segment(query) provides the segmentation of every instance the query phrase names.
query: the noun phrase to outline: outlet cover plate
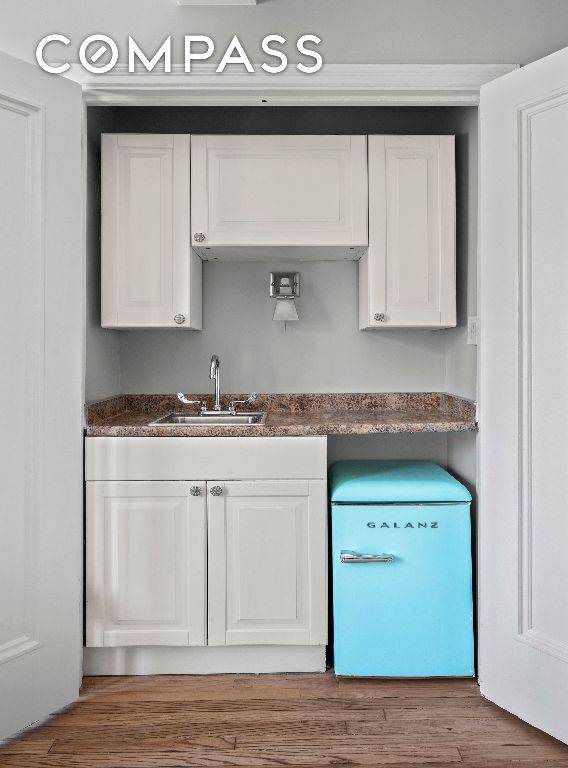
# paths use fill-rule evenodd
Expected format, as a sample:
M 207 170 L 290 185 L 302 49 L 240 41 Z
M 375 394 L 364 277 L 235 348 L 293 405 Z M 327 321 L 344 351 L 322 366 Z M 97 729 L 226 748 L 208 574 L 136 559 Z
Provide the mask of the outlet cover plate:
M 478 345 L 478 323 L 477 316 L 468 316 L 467 327 L 467 345 Z

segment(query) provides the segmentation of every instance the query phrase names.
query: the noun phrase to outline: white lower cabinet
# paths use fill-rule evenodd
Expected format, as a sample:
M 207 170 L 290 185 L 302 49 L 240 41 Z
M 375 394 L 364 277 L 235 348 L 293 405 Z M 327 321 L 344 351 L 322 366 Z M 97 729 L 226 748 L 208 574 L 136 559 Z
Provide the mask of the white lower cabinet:
M 325 438 L 87 438 L 86 454 L 87 504 L 86 551 L 86 623 L 87 669 L 97 674 L 127 673 L 129 669 L 144 669 L 142 673 L 220 671 L 315 671 L 324 668 L 327 633 L 327 525 Z M 226 480 L 182 480 L 186 466 L 195 470 L 206 465 L 224 472 Z M 297 479 L 282 478 L 293 466 L 297 468 Z M 193 656 L 179 656 L 183 649 L 172 646 L 184 646 Z M 296 467 L 298 452 L 304 457 L 301 467 Z M 255 666 L 254 649 L 256 645 L 260 667 Z M 233 479 L 238 466 L 244 479 Z
M 204 645 L 206 641 L 206 518 L 205 485 L 186 482 L 103 482 L 87 482 L 86 566 L 87 570 L 87 645 L 93 647 L 141 645 Z M 201 491 L 199 496 L 191 494 L 196 488 Z
M 208 599 L 208 641 L 210 645 L 277 644 L 321 645 L 325 643 L 327 627 L 325 555 L 326 543 L 326 509 L 324 480 L 272 481 L 208 483 L 208 568 L 209 576 Z

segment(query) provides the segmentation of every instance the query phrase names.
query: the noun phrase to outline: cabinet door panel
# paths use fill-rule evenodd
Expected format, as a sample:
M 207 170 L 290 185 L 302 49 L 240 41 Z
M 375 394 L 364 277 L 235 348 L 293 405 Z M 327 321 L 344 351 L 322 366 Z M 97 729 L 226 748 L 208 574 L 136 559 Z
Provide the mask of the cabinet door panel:
M 87 487 L 87 646 L 163 645 L 203 645 L 205 641 L 205 487 L 200 497 L 190 495 L 188 482 L 88 482 Z
M 387 144 L 386 152 L 387 216 L 387 252 L 398 256 L 387 260 L 387 303 L 389 315 L 393 322 L 415 314 L 417 320 L 427 320 L 435 325 L 440 323 L 439 298 L 439 282 L 440 266 L 436 255 L 438 250 L 438 229 L 431 224 L 435 219 L 434 202 L 438 195 L 436 147 L 392 147 Z
M 324 644 L 326 629 L 326 515 L 324 481 L 261 481 L 217 484 L 223 490 L 222 495 L 208 497 L 209 517 L 209 645 L 249 644 Z
M 108 327 L 201 327 L 199 300 L 191 301 L 192 287 L 200 283 L 200 261 L 190 250 L 190 216 L 189 135 L 116 135 L 106 134 L 102 139 L 102 325 Z M 173 319 L 176 315 L 185 319 L 178 323 Z
M 455 325 L 455 195 L 454 136 L 370 136 L 369 141 L 369 197 L 370 201 L 369 250 L 361 261 L 360 274 L 361 327 L 445 327 Z
M 366 136 L 192 136 L 192 212 L 193 232 L 205 234 L 204 246 L 303 245 L 365 245 L 367 241 L 367 191 Z

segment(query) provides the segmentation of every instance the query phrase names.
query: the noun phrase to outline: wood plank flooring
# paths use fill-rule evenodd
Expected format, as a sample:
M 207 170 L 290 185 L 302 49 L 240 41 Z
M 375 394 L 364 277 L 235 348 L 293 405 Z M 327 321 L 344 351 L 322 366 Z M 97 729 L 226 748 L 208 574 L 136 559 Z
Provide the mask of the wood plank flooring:
M 476 683 L 464 680 L 393 681 L 338 679 L 331 672 L 324 675 L 242 675 L 85 678 L 80 700 L 38 728 L 30 729 L 0 748 L 0 767 L 4 768 L 225 768 L 232 766 L 259 768 L 349 766 L 384 766 L 441 768 L 458 764 L 468 768 L 568 768 L 568 747 L 529 726 L 481 698 Z

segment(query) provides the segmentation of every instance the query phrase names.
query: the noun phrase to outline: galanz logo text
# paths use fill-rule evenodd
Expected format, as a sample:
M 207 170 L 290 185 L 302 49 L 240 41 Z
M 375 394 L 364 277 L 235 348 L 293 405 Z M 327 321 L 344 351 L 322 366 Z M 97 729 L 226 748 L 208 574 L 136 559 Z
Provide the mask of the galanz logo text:
M 379 528 L 386 529 L 384 528 L 403 529 L 436 529 L 439 527 L 438 522 L 431 521 L 429 522 L 401 522 L 393 521 L 389 522 L 384 521 L 380 522 L 368 522 L 366 527 L 373 528 Z

